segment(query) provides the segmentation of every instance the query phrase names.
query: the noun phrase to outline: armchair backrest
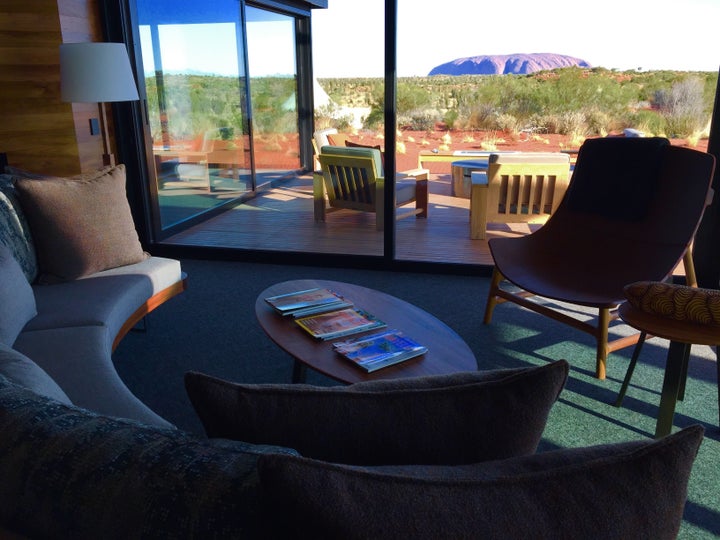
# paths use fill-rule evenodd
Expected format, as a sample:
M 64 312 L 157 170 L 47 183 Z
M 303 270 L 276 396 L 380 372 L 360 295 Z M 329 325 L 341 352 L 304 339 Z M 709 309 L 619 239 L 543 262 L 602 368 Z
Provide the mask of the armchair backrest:
M 570 159 L 568 154 L 560 153 L 520 152 L 516 153 L 490 154 L 488 172 L 489 191 L 488 196 L 488 212 L 490 221 L 505 217 L 504 222 L 513 215 L 520 221 L 530 221 L 533 216 L 539 218 L 546 217 L 555 211 L 564 196 L 568 186 L 570 173 Z
M 382 188 L 382 173 L 380 153 L 377 149 L 340 147 L 334 146 L 323 146 L 319 158 L 321 169 L 330 207 L 339 207 L 372 212 L 376 211 L 377 190 Z

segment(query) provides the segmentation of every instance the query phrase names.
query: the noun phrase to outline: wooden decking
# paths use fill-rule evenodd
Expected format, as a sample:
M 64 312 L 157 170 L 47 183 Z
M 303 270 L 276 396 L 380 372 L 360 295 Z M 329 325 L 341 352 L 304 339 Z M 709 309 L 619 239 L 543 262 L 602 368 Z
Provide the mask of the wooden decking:
M 383 233 L 375 230 L 375 218 L 373 214 L 344 210 L 329 214 L 325 222 L 315 222 L 313 214 L 312 175 L 299 177 L 264 192 L 247 202 L 168 238 L 164 242 L 176 245 L 201 246 L 278 251 L 363 255 L 383 255 Z M 428 219 L 407 218 L 396 222 L 396 259 L 401 260 L 450 263 L 493 265 L 486 240 L 471 240 L 469 228 L 469 200 L 450 196 L 450 175 L 432 174 L 430 182 L 430 205 Z M 488 224 L 488 237 L 524 235 L 531 231 L 527 224 Z

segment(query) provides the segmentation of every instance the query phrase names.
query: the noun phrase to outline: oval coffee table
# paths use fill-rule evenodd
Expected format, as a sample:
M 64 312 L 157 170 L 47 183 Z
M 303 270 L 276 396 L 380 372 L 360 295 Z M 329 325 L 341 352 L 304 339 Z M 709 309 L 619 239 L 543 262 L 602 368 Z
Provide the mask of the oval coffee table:
M 255 306 L 256 316 L 262 328 L 273 341 L 296 360 L 292 382 L 304 382 L 304 369 L 308 367 L 336 380 L 347 383 L 381 379 L 414 377 L 477 370 L 476 358 L 466 343 L 450 328 L 434 316 L 407 302 L 382 292 L 356 285 L 334 281 L 303 279 L 283 282 L 269 287 L 258 296 Z M 335 353 L 330 343 L 363 335 L 359 334 L 328 341 L 316 340 L 296 324 L 291 316 L 282 316 L 264 301 L 266 297 L 308 289 L 315 287 L 331 289 L 354 303 L 355 307 L 363 309 L 387 323 L 387 328 L 399 330 L 429 348 L 426 354 L 371 373 L 366 373 Z

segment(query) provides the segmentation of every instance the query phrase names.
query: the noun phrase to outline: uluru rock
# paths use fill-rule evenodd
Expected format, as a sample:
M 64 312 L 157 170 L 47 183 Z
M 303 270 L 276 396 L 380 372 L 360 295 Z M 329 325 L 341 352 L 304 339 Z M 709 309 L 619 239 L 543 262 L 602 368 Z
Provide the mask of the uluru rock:
M 504 74 L 529 74 L 537 71 L 576 66 L 590 68 L 590 64 L 581 59 L 561 54 L 547 53 L 519 53 L 506 55 L 487 55 L 462 58 L 437 66 L 430 71 L 429 76 L 436 75 L 481 75 Z

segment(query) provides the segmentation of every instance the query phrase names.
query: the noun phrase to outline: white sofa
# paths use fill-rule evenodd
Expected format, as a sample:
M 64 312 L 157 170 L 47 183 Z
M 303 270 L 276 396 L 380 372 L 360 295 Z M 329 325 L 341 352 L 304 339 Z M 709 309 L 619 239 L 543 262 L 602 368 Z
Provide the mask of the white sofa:
M 15 171 L 0 176 L 0 273 L 3 277 L 0 284 L 0 373 L 13 373 L 29 384 L 39 384 L 65 396 L 72 404 L 98 413 L 165 427 L 172 426 L 135 397 L 122 381 L 114 368 L 111 355 L 120 340 L 152 310 L 185 289 L 185 278 L 178 260 L 152 256 L 143 252 L 135 231 L 124 190 L 125 172 L 121 165 L 112 170 L 70 179 L 35 176 L 28 186 L 20 187 L 18 180 L 23 175 Z M 43 202 L 57 203 L 58 223 L 43 223 L 54 215 L 36 207 Z M 73 222 L 97 211 L 89 228 L 72 229 Z M 61 236 L 65 229 L 80 239 L 78 246 Z M 79 249 L 86 250 L 89 260 L 70 260 Z M 103 202 L 87 200 L 94 193 L 110 199 Z M 100 259 L 105 269 L 95 271 L 95 256 Z M 46 199 L 49 189 L 51 199 L 60 193 L 60 201 Z M 27 194 L 34 188 L 40 188 L 40 195 Z M 115 219 L 105 224 L 98 223 L 106 217 Z M 76 205 L 72 212 L 61 205 Z M 81 191 L 62 198 L 75 188 Z M 115 265 L 113 261 L 135 261 Z M 82 208 L 83 203 L 95 209 Z

